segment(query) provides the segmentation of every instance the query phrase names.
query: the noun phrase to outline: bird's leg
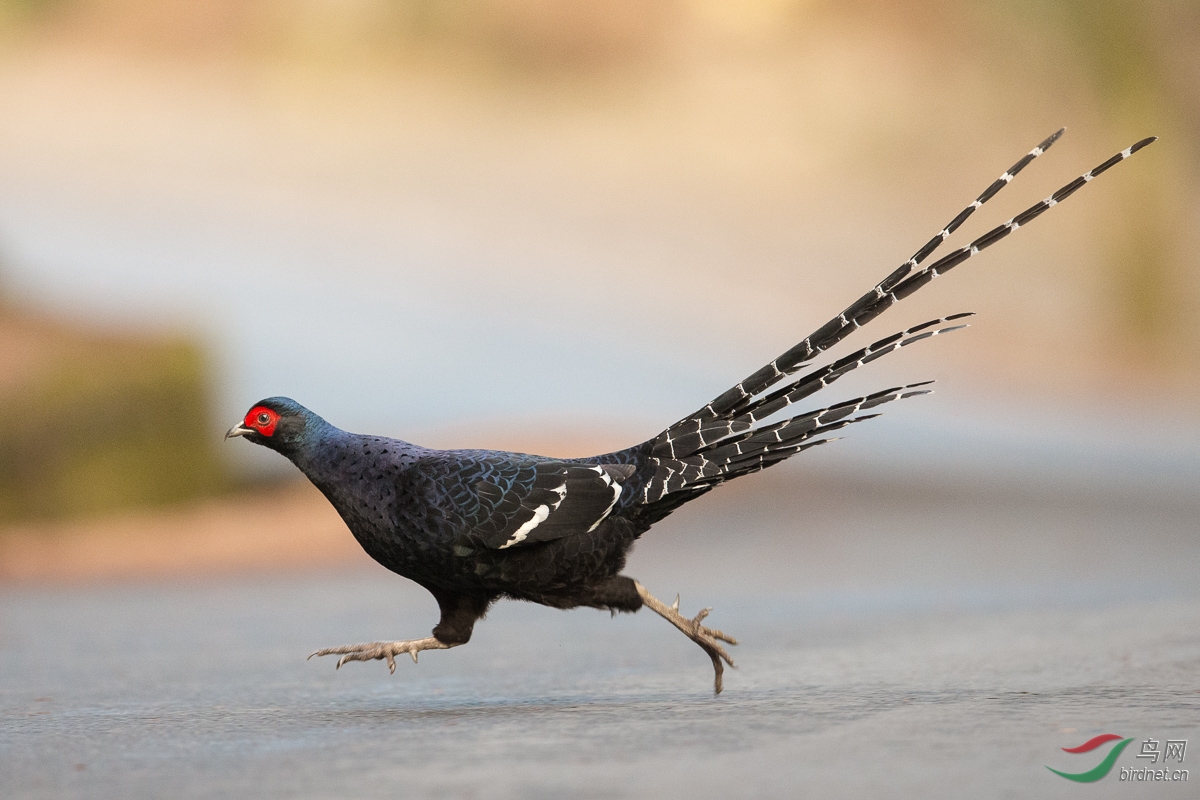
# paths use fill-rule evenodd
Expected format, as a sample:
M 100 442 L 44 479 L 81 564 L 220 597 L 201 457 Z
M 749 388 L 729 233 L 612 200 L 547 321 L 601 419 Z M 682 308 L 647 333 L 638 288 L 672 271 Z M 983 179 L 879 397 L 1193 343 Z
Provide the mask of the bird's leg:
M 482 617 L 493 598 L 489 596 L 479 596 L 432 592 L 439 603 L 441 618 L 430 637 L 414 640 L 379 642 L 324 648 L 313 653 L 308 657 L 331 655 L 342 655 L 337 664 L 337 669 L 348 661 L 386 660 L 390 671 L 395 673 L 395 656 L 408 653 L 416 664 L 419 651 L 447 649 L 468 643 L 476 620 Z
M 733 645 L 738 644 L 737 640 L 719 630 L 709 628 L 701 624 L 712 609 L 703 609 L 693 618 L 689 619 L 679 614 L 679 596 L 670 607 L 653 596 L 639 583 L 635 582 L 637 591 L 644 605 L 667 620 L 700 646 L 711 658 L 715 674 L 714 685 L 715 693 L 719 694 L 723 688 L 723 667 L 722 660 L 730 666 L 736 668 L 730 656 L 718 641 Z
M 345 662 L 352 661 L 386 660 L 391 673 L 395 673 L 395 657 L 406 653 L 410 655 L 416 664 L 418 659 L 417 655 L 421 650 L 448 649 L 462 643 L 461 642 L 450 644 L 431 636 L 422 639 L 386 642 L 375 642 L 326 648 L 321 649 L 309 655 L 309 659 L 315 656 L 342 655 L 335 668 L 340 668 Z

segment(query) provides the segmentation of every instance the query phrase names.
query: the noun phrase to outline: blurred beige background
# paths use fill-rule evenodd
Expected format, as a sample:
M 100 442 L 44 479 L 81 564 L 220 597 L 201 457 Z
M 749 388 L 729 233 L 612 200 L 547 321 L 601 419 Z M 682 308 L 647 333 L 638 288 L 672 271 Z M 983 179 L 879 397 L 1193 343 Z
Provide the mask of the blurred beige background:
M 207 556 L 175 556 L 176 568 L 278 562 L 273 520 L 320 506 L 310 493 L 263 484 L 288 475 L 281 460 L 218 442 L 219 433 L 259 397 L 287 393 L 346 429 L 383 432 L 435 446 L 491 446 L 573 456 L 611 449 L 651 435 L 811 331 L 902 261 L 1021 154 L 1062 124 L 1069 134 L 974 218 L 952 242 L 966 242 L 1146 134 L 1162 140 L 1039 221 L 874 323 L 851 347 L 946 312 L 979 311 L 971 331 L 908 350 L 839 386 L 830 401 L 897 381 L 940 378 L 939 395 L 855 434 L 846 454 L 796 468 L 854 476 L 935 469 L 952 456 L 985 477 L 996 462 L 1068 476 L 1101 452 L 1108 482 L 1176 476 L 1168 491 L 1191 491 L 1200 418 L 1192 399 L 1200 376 L 1197 159 L 1200 112 L 1199 10 L 1184 0 L 889 2 L 633 0 L 353 0 L 170 2 L 155 0 L 7 0 L 0 4 L 0 342 L 7 527 L 0 535 L 0 576 L 86 575 L 88 566 L 110 575 L 162 570 L 171 530 L 195 545 L 213 530 Z M 332 518 L 309 534 L 316 560 L 359 557 L 331 540 L 346 535 Z M 78 555 L 119 531 L 141 531 L 112 559 Z M 236 536 L 215 518 L 247 502 L 257 523 Z M 1046 447 L 1027 451 L 1019 440 L 1049 437 Z
M 1200 563 L 1196 551 L 1200 498 L 1200 241 L 1200 5 L 1193 0 L 739 0 L 0 0 L 0 796 L 34 799 L 200 797 L 514 797 L 1076 797 L 1079 787 L 1045 769 L 1087 769 L 1099 758 L 1062 752 L 1098 734 L 1200 741 Z M 739 637 L 737 668 L 714 699 L 708 660 L 658 618 L 497 603 L 468 646 L 396 666 L 303 661 L 318 646 L 424 634 L 437 616 L 431 596 L 369 561 L 321 495 L 273 453 L 219 437 L 259 397 L 288 394 L 340 426 L 440 446 L 491 446 L 559 455 L 598 453 L 649 437 L 805 336 L 901 263 L 1014 161 L 1063 124 L 1069 132 L 950 240 L 967 242 L 1145 135 L 1160 141 L 849 339 L 831 357 L 935 316 L 975 310 L 972 327 L 876 361 L 812 400 L 815 405 L 910 381 L 937 379 L 937 394 L 895 404 L 839 441 L 687 504 L 637 543 L 627 573 Z M 1129 797 L 1116 769 L 1088 797 Z M 1194 796 L 1185 781 L 1154 796 Z M 1133 745 L 1118 768 L 1143 765 Z

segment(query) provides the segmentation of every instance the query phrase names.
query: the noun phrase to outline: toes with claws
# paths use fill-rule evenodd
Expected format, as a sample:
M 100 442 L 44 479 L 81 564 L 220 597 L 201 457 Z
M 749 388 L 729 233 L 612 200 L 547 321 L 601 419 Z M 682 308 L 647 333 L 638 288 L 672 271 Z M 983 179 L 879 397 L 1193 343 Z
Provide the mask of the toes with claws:
M 723 688 L 723 662 L 731 667 L 737 668 L 729 654 L 719 642 L 736 646 L 737 640 L 719 630 L 703 626 L 702 621 L 711 613 L 711 608 L 702 609 L 694 618 L 688 619 L 679 613 L 679 595 L 669 607 L 653 596 L 640 583 L 635 585 L 644 604 L 671 623 L 701 647 L 709 656 L 712 661 L 715 675 L 714 682 L 715 693 L 719 694 Z
M 414 663 L 418 663 L 418 652 L 423 650 L 446 649 L 452 646 L 444 643 L 433 637 L 428 637 L 423 639 L 402 641 L 368 643 L 326 648 L 313 652 L 308 658 L 330 655 L 340 655 L 335 668 L 339 669 L 344 664 L 349 661 L 385 660 L 391 673 L 395 673 L 395 657 L 402 654 L 410 655 Z

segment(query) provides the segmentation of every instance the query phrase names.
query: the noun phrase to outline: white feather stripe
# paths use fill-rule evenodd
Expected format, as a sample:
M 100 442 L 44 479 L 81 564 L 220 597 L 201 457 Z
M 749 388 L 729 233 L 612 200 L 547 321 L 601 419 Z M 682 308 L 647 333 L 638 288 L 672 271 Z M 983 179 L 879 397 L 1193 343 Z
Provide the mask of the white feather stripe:
M 499 549 L 504 549 L 522 542 L 537 525 L 546 520 L 550 513 L 550 508 L 545 505 L 541 505 L 534 512 L 534 516 L 520 527 L 506 543 L 502 545 Z
M 617 503 L 622 493 L 623 487 L 617 483 L 600 467 L 594 467 L 594 468 L 613 492 L 613 499 L 604 511 L 588 530 L 589 533 L 593 531 L 605 520 Z

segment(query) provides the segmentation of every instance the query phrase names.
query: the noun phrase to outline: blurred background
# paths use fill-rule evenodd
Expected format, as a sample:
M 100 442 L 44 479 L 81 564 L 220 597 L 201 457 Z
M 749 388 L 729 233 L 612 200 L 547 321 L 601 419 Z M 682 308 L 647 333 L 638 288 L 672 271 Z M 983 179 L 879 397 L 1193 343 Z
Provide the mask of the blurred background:
M 676 797 L 919 796 L 1055 796 L 1046 764 L 1070 770 L 1066 748 L 1099 733 L 1199 739 L 1200 490 L 1200 5 L 1193 0 L 77 0 L 0 0 L 0 795 L 29 798 L 203 796 L 392 796 L 398 784 L 421 796 Z M 290 395 L 340 427 L 442 447 L 492 447 L 571 457 L 610 451 L 655 435 L 818 327 L 910 256 L 1019 157 L 1063 124 L 1068 134 L 974 216 L 949 244 L 964 244 L 1146 135 L 1160 141 L 843 343 L 833 357 L 930 318 L 973 310 L 972 327 L 878 360 L 813 399 L 816 405 L 911 381 L 937 379 L 937 394 L 895 404 L 841 441 L 730 485 L 678 511 L 637 544 L 627 571 L 689 612 L 713 604 L 712 622 L 742 639 L 724 694 L 714 702 L 707 660 L 660 620 L 499 603 L 467 647 L 397 668 L 302 661 L 316 646 L 423 635 L 437 614 L 430 595 L 370 562 L 325 501 L 279 456 L 221 434 L 263 396 Z M 1095 796 L 1124 796 L 1112 777 Z
M 906 352 L 838 387 L 839 397 L 897 380 L 944 379 L 940 395 L 897 409 L 833 453 L 805 457 L 794 469 L 868 483 L 900 470 L 970 481 L 1108 470 L 1105 480 L 1194 488 L 1200 331 L 1197 243 L 1200 68 L 1193 54 L 1200 13 L 1188 2 L 896 3 L 502 0 L 312 0 L 302 3 L 121 0 L 8 0 L 0 17 L 0 397 L 0 518 L 37 538 L 57 524 L 212 498 L 262 498 L 293 474 L 282 458 L 218 438 L 260 396 L 290 394 L 346 429 L 387 433 L 434 446 L 489 446 L 573 456 L 614 449 L 651 435 L 810 331 L 904 259 L 1017 156 L 1063 123 L 1069 136 L 975 218 L 960 238 L 986 230 L 1137 138 L 1154 133 L 1162 142 L 1054 214 L 877 323 L 876 334 L 960 309 L 981 312 L 971 331 Z
M 20 566 L 43 542 L 77 538 L 115 514 L 269 496 L 294 475 L 282 458 L 218 438 L 260 396 L 289 394 L 346 429 L 386 433 L 433 446 L 492 446 L 570 456 L 610 450 L 650 436 L 809 332 L 901 262 L 1018 156 L 1062 124 L 1069 135 L 975 217 L 957 238 L 967 241 L 1145 134 L 1162 141 L 1033 227 L 894 311 L 861 340 L 949 312 L 979 311 L 972 330 L 881 362 L 829 400 L 897 381 L 941 378 L 940 395 L 897 408 L 847 442 L 786 469 L 861 483 L 919 474 L 975 483 L 1097 480 L 1194 492 L 1200 415 L 1192 399 L 1200 381 L 1200 61 L 1195 58 L 1200 9 L 1186 0 L 920 2 L 787 0 L 595 0 L 303 0 L 3 0 L 0 4 L 0 395 L 0 576 L 54 569 L 62 553 Z

